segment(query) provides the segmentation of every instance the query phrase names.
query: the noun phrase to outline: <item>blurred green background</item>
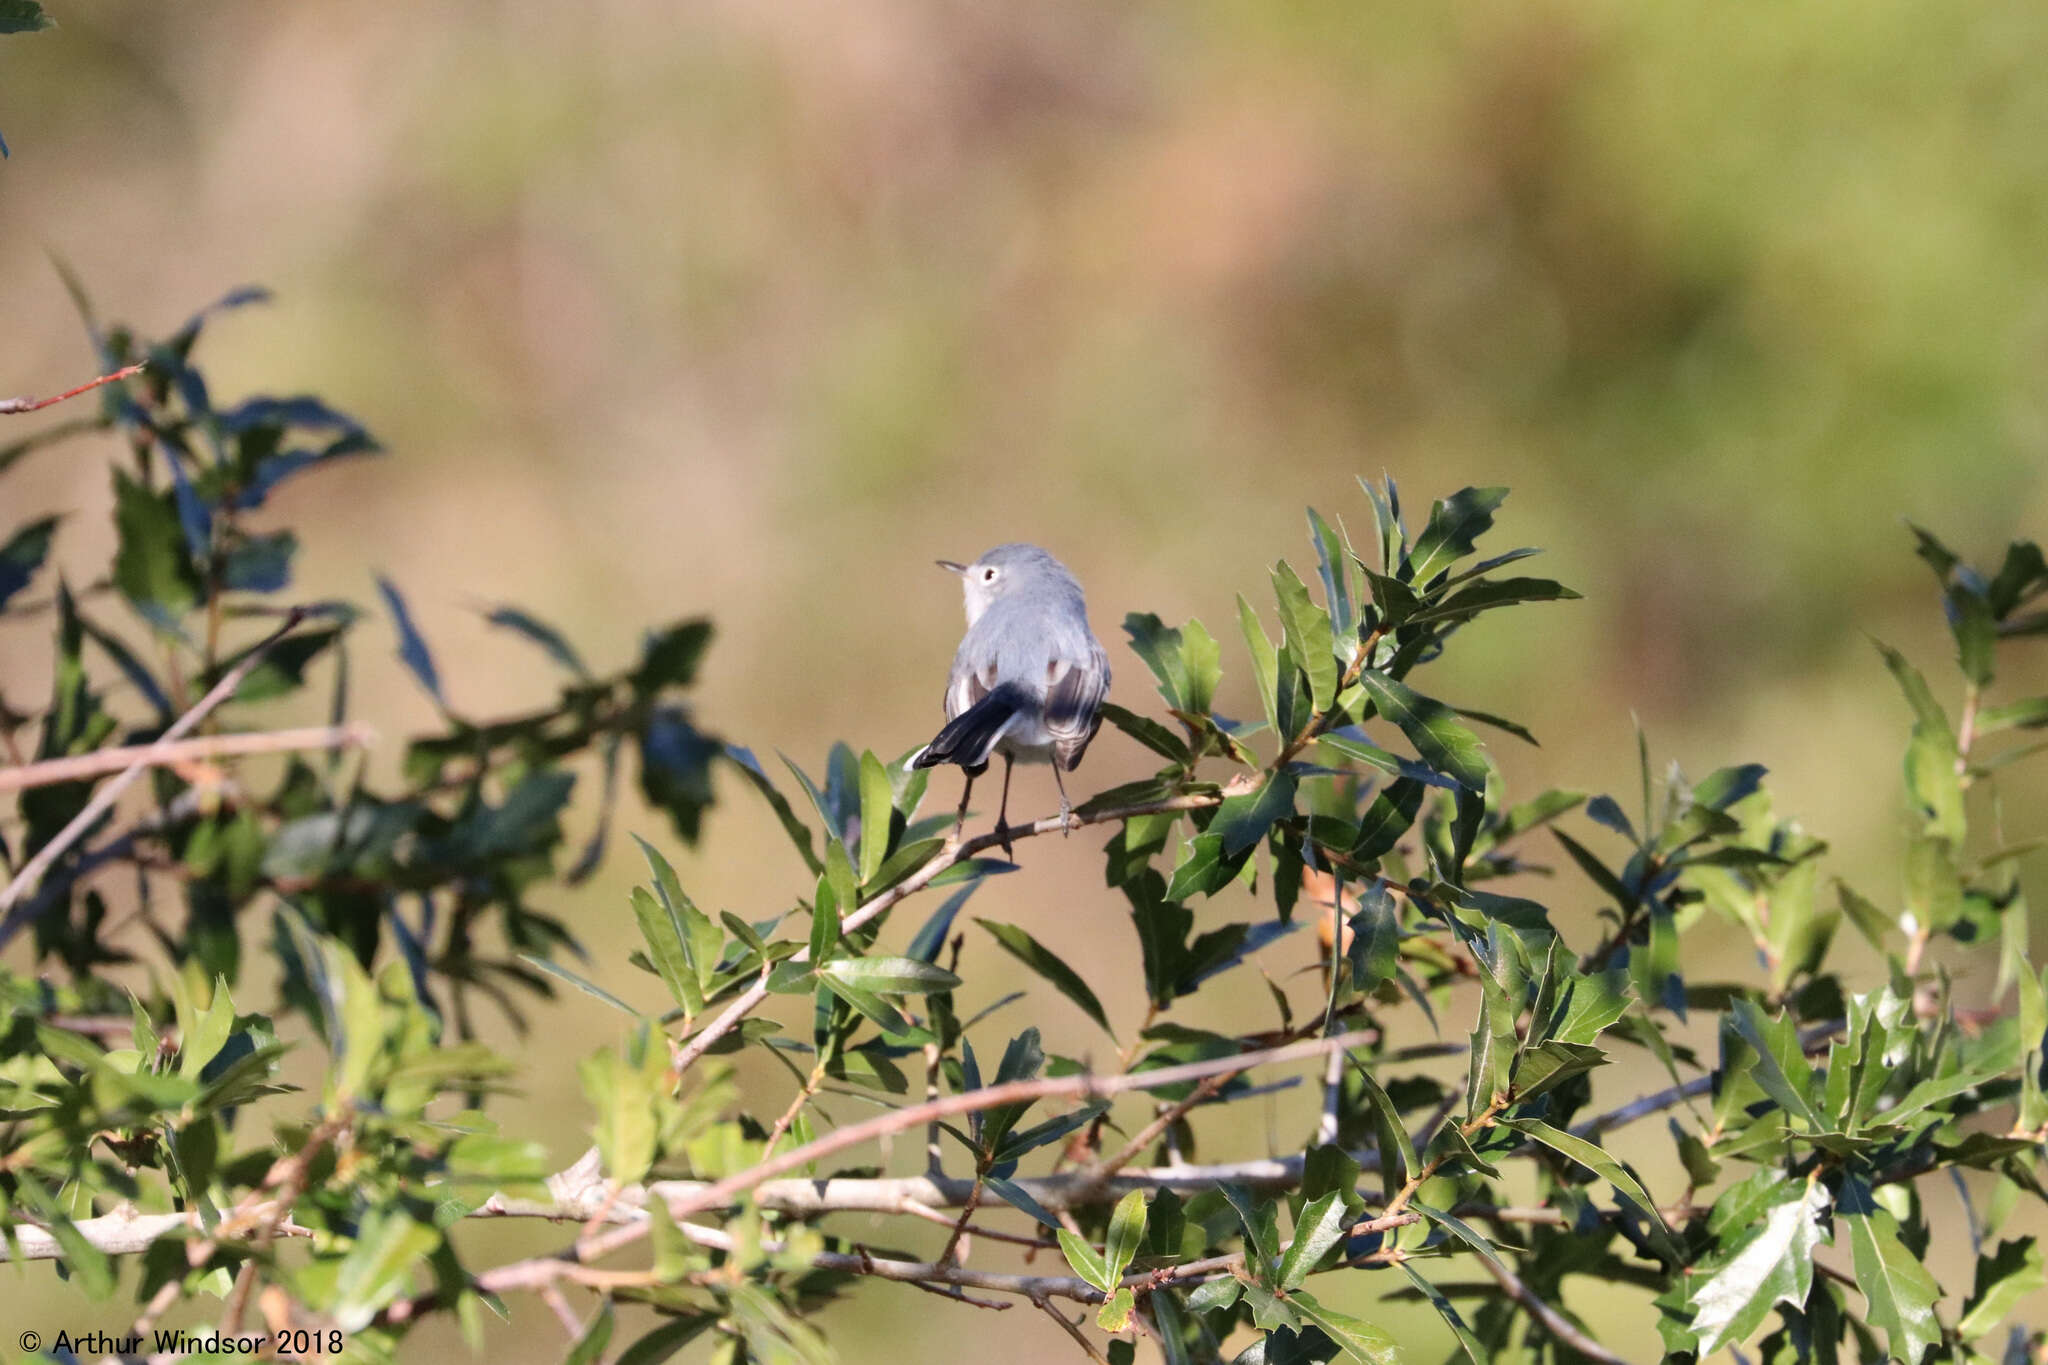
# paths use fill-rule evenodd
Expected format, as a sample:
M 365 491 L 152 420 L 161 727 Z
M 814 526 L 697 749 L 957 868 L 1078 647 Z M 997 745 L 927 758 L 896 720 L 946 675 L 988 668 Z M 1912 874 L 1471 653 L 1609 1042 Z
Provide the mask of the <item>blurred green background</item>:
M 1779 805 L 1835 844 L 1832 869 L 1886 900 L 1895 886 L 1904 710 L 1865 637 L 1883 636 L 1946 681 L 1946 633 L 1900 517 L 1912 516 L 1979 561 L 2048 526 L 2048 8 L 2018 0 L 1944 8 L 1896 0 L 1685 6 L 1570 0 L 1452 6 L 892 3 L 887 0 L 523 3 L 96 5 L 56 2 L 59 31 L 1 42 L 0 389 L 49 393 L 86 377 L 92 357 L 48 256 L 68 261 L 109 316 L 161 335 L 235 283 L 268 284 L 278 303 L 215 321 L 199 353 L 218 393 L 317 391 L 364 420 L 394 453 L 293 483 L 266 514 L 300 528 L 302 591 L 366 598 L 373 570 L 404 585 L 461 713 L 481 718 L 542 700 L 551 685 L 525 644 L 487 631 L 473 607 L 509 600 L 561 625 L 597 666 L 626 657 L 641 625 L 703 611 L 718 621 L 698 718 L 725 737 L 818 767 L 834 738 L 892 756 L 929 737 L 960 618 L 956 585 L 928 565 L 1016 538 L 1043 542 L 1076 568 L 1130 707 L 1152 701 L 1116 626 L 1128 610 L 1205 619 L 1241 675 L 1231 594 L 1263 600 L 1270 561 L 1308 556 L 1301 506 L 1363 520 L 1354 474 L 1392 472 L 1414 510 L 1465 483 L 1514 486 L 1492 545 L 1533 544 L 1586 601 L 1511 612 L 1462 636 L 1433 681 L 1448 699 L 1526 721 L 1545 747 L 1494 742 L 1512 787 L 1634 791 L 1633 710 L 1661 763 L 1766 762 Z M 1086 964 L 1121 1027 L 1136 1021 L 1135 948 L 1088 838 L 1040 841 L 975 903 Z M 1071 1349 L 1043 1318 L 935 1307 L 907 1288 L 873 1286 L 831 1317 L 849 1361 L 1040 1360 Z M 763 916 L 787 905 L 802 872 L 755 796 L 729 780 L 685 874 L 700 901 Z M 108 548 L 107 446 L 41 453 L 7 478 L 5 519 L 70 510 L 56 562 L 89 577 Z M 533 1084 L 506 1115 L 571 1159 L 582 1144 L 573 1060 L 617 1033 L 618 1016 L 566 999 L 527 1043 Z M 616 851 L 600 878 L 559 903 L 591 948 L 599 981 L 652 999 L 625 961 L 632 862 Z M 431 707 L 388 659 L 355 682 L 389 765 Z M 1301 1102 L 1285 1096 L 1207 1118 L 1215 1158 L 1293 1141 Z M 0 690 L 20 701 L 45 687 L 47 641 L 15 631 L 0 658 Z M 1147 756 L 1110 734 L 1091 753 L 1076 793 L 1138 775 Z M 1102 1050 L 1075 1013 L 1042 990 L 1029 1008 L 1060 1051 Z M 545 1309 L 521 1303 L 506 1360 L 559 1355 Z M 0 1289 L 6 1319 L 56 1313 L 42 1269 Z M 554 1244 L 554 1230 L 488 1227 L 492 1258 Z M 2000 680 L 1998 698 L 2043 690 L 2039 647 Z M 1559 919 L 1585 934 L 1592 892 L 1560 877 Z M 1642 1307 L 1590 1305 L 1625 1355 Z M 1300 936 L 1268 951 L 1276 978 L 1310 960 Z M 1042 770 L 1018 779 L 1022 809 L 1051 808 Z M 746 1073 L 771 1113 L 787 1099 L 785 1077 Z M 1001 970 L 990 943 L 969 938 L 967 974 Z M 1256 710 L 1227 678 L 1223 710 Z M 637 810 L 624 825 L 674 841 Z

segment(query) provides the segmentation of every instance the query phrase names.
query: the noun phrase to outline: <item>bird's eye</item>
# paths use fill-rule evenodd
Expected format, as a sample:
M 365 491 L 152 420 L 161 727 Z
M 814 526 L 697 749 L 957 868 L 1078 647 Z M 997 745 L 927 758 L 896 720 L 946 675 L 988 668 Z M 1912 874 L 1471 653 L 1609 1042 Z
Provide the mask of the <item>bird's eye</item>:
M 985 567 L 982 572 L 982 578 L 985 583 L 992 583 L 998 577 L 998 572 L 996 568 L 992 567 Z

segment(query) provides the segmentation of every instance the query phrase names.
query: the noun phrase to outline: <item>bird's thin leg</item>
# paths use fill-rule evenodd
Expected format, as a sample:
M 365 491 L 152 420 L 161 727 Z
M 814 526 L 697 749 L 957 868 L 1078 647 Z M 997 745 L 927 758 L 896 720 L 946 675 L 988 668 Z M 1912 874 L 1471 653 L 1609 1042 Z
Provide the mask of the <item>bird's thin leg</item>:
M 975 776 L 973 771 L 963 766 L 963 793 L 957 813 L 952 839 L 956 845 L 961 839 L 970 796 Z
M 1013 856 L 1013 850 L 1009 835 L 1009 828 L 1007 822 L 1007 801 L 1014 762 L 1013 756 L 1005 753 L 1005 768 L 1002 799 L 999 810 L 997 833 L 1006 856 Z
M 1061 825 L 1063 837 L 1068 837 L 1070 833 L 1069 820 L 1071 808 L 1060 773 L 1060 765 L 1056 759 L 1052 765 L 1056 786 L 1059 792 Z

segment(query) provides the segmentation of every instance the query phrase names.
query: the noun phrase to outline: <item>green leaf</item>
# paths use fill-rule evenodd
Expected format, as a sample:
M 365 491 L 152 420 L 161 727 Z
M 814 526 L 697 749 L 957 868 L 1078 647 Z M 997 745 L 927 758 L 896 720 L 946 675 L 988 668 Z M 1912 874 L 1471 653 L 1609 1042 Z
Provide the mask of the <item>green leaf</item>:
M 51 515 L 29 523 L 18 530 L 0 549 L 0 609 L 13 596 L 28 585 L 47 557 L 60 517 Z
M 1484 791 L 1488 769 L 1479 740 L 1444 703 L 1417 694 L 1402 683 L 1370 667 L 1362 672 L 1359 680 L 1381 714 L 1398 726 L 1427 764 L 1473 791 Z
M 1237 597 L 1240 623 L 1250 657 L 1253 682 L 1268 723 L 1276 735 L 1280 735 L 1281 725 L 1277 702 L 1278 655 L 1276 649 L 1265 633 L 1255 611 L 1240 593 Z
M 1056 1228 L 1056 1235 L 1064 1257 L 1076 1275 L 1097 1289 L 1107 1294 L 1113 1289 L 1116 1277 L 1111 1275 L 1103 1257 L 1094 1250 L 1086 1240 L 1065 1228 Z
M 819 974 L 859 989 L 879 994 L 925 994 L 956 989 L 963 983 L 955 974 L 924 961 L 909 957 L 882 956 L 878 957 L 838 957 L 818 968 Z
M 393 621 L 399 643 L 399 657 L 421 686 L 444 711 L 446 706 L 436 666 L 427 643 L 415 624 L 405 600 L 394 583 L 384 577 L 378 577 L 377 584 Z
M 1398 1365 L 1402 1358 L 1397 1341 L 1383 1330 L 1362 1320 L 1327 1308 L 1305 1291 L 1296 1291 L 1288 1301 L 1299 1314 L 1319 1328 L 1341 1347 L 1345 1355 L 1366 1365 Z
M 564 1358 L 564 1365 L 593 1365 L 600 1360 L 613 1335 L 615 1319 L 612 1301 L 608 1296 L 602 1300 L 597 1314 Z
M 1097 997 L 1077 973 L 1062 960 L 1045 948 L 1027 932 L 1014 925 L 982 918 L 976 921 L 990 932 L 1006 950 L 1080 1008 L 1113 1038 L 1115 1034 Z
M 1261 1200 L 1240 1187 L 1222 1183 L 1217 1188 L 1237 1215 L 1243 1230 L 1246 1244 L 1246 1266 L 1259 1285 L 1270 1290 L 1279 1287 L 1276 1264 L 1279 1248 L 1275 1204 L 1271 1198 Z
M 1355 989 L 1368 993 L 1382 982 L 1393 979 L 1398 970 L 1400 933 L 1398 909 L 1383 879 L 1375 879 L 1359 896 L 1360 908 L 1347 923 L 1353 934 L 1349 956 Z
M 1411 572 L 1410 581 L 1419 588 L 1426 587 L 1433 576 L 1472 551 L 1478 537 L 1491 527 L 1493 514 L 1507 497 L 1506 488 L 1467 488 L 1433 504 L 1428 522 L 1418 537 L 1408 557 Z
M 738 766 L 758 792 L 767 800 L 782 826 L 813 875 L 822 874 L 823 864 L 814 851 L 811 830 L 797 817 L 791 804 L 770 781 L 755 755 L 744 747 L 727 744 L 724 751 L 726 756 Z
M 198 1015 L 182 1037 L 179 1058 L 179 1075 L 194 1079 L 221 1052 L 233 1029 L 235 1011 L 225 977 L 216 977 L 210 1004 L 203 1014 Z
M 894 791 L 887 769 L 871 751 L 863 751 L 860 762 L 860 806 L 861 810 L 860 855 L 860 883 L 865 885 L 873 881 L 889 852 L 894 816 Z
M 1977 733 L 1981 735 L 2009 729 L 2037 729 L 2048 725 L 2048 695 L 1980 709 L 1977 719 Z
M 636 1020 L 644 1017 L 638 1010 L 615 995 L 551 959 L 532 954 L 518 954 L 517 961 L 564 982 Z
M 1475 1365 L 1489 1365 L 1493 1358 L 1491 1352 L 1482 1345 L 1442 1291 L 1423 1277 L 1407 1259 L 1398 1263 L 1414 1286 L 1432 1305 L 1450 1328 L 1467 1358 Z
M 1753 1001 L 1745 998 L 1734 1001 L 1727 1019 L 1730 1025 L 1754 1049 L 1758 1059 L 1750 1074 L 1776 1104 L 1790 1116 L 1804 1122 L 1812 1132 L 1826 1132 L 1831 1127 L 1811 1105 L 1812 1071 L 1799 1045 L 1796 1027 L 1789 1014 L 1770 1020 Z
M 808 945 L 809 961 L 813 968 L 823 968 L 832 964 L 833 953 L 839 945 L 841 932 L 841 919 L 836 895 L 821 895 L 815 899 Z
M 1978 1257 L 1974 1285 L 1958 1325 L 1958 1333 L 1967 1342 L 1995 1330 L 2023 1297 L 2048 1286 L 2048 1268 L 2033 1236 L 2002 1242 L 1994 1253 Z
M 1186 766 L 1193 762 L 1192 755 L 1185 742 L 1170 729 L 1156 721 L 1136 714 L 1114 703 L 1104 702 L 1099 708 L 1101 716 L 1133 739 L 1179 765 Z
M 1517 1119 L 1504 1121 L 1510 1126 L 1575 1162 L 1608 1182 L 1650 1220 L 1653 1239 L 1675 1260 L 1682 1260 L 1654 1201 L 1640 1183 L 1611 1155 L 1595 1144 L 1553 1127 L 1539 1120 Z
M 1093 1121 L 1110 1107 L 1107 1102 L 1097 1101 L 1037 1124 L 1028 1129 L 1005 1133 L 994 1151 L 992 1164 L 998 1166 L 1017 1160 L 1032 1151 L 1057 1141 Z
M 1187 679 L 1186 705 L 1180 709 L 1198 716 L 1207 715 L 1211 709 L 1215 693 L 1222 676 L 1221 657 L 1219 645 L 1199 620 L 1191 618 L 1181 629 L 1181 656 Z
M 514 632 L 540 648 L 558 665 L 579 679 L 589 680 L 591 675 L 575 649 L 559 631 L 525 611 L 508 605 L 500 605 L 484 615 L 488 624 Z
M 34 32 L 50 29 L 56 26 L 36 0 L 0 0 L 0 34 L 12 34 Z
M 1905 911 L 1922 930 L 1937 933 L 1946 931 L 1962 919 L 1964 910 L 1963 887 L 1946 840 L 1928 835 L 1916 835 L 1909 840 L 1904 866 L 1904 893 Z
M 1886 951 L 1886 937 L 1898 927 L 1891 917 L 1845 882 L 1837 882 L 1837 889 L 1841 910 L 1871 944 L 1881 952 Z
M 413 1267 L 440 1246 L 442 1235 L 430 1226 L 416 1221 L 398 1206 L 373 1206 L 360 1222 L 354 1242 L 335 1276 L 335 1299 L 329 1311 L 342 1332 L 353 1335 L 370 1325 L 377 1311 L 388 1305 L 407 1287 Z
M 1321 1195 L 1306 1205 L 1295 1223 L 1294 1236 L 1281 1260 L 1278 1274 L 1281 1290 L 1293 1291 L 1301 1285 L 1327 1252 L 1343 1237 L 1346 1209 L 1336 1191 Z
M 1274 823 L 1293 814 L 1297 782 L 1290 773 L 1271 773 L 1256 790 L 1227 797 L 1219 806 L 1207 832 L 1221 837 L 1221 857 L 1232 859 L 1261 842 Z
M 596 1112 L 595 1141 L 608 1178 L 624 1185 L 643 1179 L 657 1154 L 657 1106 L 665 1101 L 658 1083 L 659 1076 L 645 1065 L 635 1066 L 617 1051 L 608 1049 L 585 1059 L 578 1067 L 583 1089 Z
M 1330 618 L 1323 610 L 1315 606 L 1301 580 L 1284 560 L 1276 563 L 1271 573 L 1282 621 L 1286 631 L 1283 647 L 1308 678 L 1314 711 L 1326 712 L 1335 699 L 1339 677 Z
M 663 629 L 648 631 L 643 641 L 641 661 L 630 679 L 636 696 L 645 699 L 668 687 L 686 687 L 694 682 L 699 663 L 714 633 L 709 620 L 697 618 L 676 623 Z
M 1104 1256 L 1111 1281 L 1121 1279 L 1142 1244 L 1147 1217 L 1145 1197 L 1142 1191 L 1132 1190 L 1123 1197 L 1113 1210 L 1108 1229 Z
M 616 1365 L 660 1365 L 719 1320 L 719 1314 L 707 1312 L 696 1316 L 682 1316 L 667 1320 L 638 1339 L 619 1356 Z
M 1358 652 L 1358 606 L 1352 578 L 1352 568 L 1355 558 L 1344 538 L 1327 524 L 1314 509 L 1307 510 L 1311 533 L 1311 541 L 1318 555 L 1318 566 L 1334 636 L 1347 661 Z
M 1868 1322 L 1885 1333 L 1891 1354 L 1911 1365 L 1917 1365 L 1928 1349 L 1942 1338 L 1935 1307 L 1942 1290 L 1928 1269 L 1900 1240 L 1896 1219 L 1873 1200 L 1870 1186 L 1858 1176 L 1845 1179 L 1837 1211 L 1848 1232 L 1857 1284 L 1866 1299 Z
M 171 497 L 151 491 L 118 468 L 114 471 L 115 517 L 119 543 L 113 566 L 113 583 L 144 617 L 160 628 L 168 627 L 200 600 L 200 574 L 191 559 L 184 532 Z
M 1933 731 L 1952 734 L 1949 719 L 1945 711 L 1935 699 L 1922 674 L 1898 651 L 1883 643 L 1873 641 L 1901 689 L 1914 713 L 1919 725 Z
M 1107 1332 L 1121 1332 L 1128 1326 L 1134 1307 L 1134 1291 L 1128 1287 L 1115 1290 L 1098 1309 L 1096 1320 L 1098 1327 Z M 1112 1356 L 1116 1345 L 1128 1343 L 1112 1343 Z
M 685 946 L 684 927 L 677 915 L 643 887 L 635 887 L 629 895 L 637 925 L 649 951 L 649 957 L 675 1002 L 691 1014 L 701 1012 L 705 1003 L 700 983 Z
M 1192 693 L 1190 671 L 1183 657 L 1183 637 L 1180 631 L 1167 627 L 1156 614 L 1131 612 L 1123 621 L 1124 629 L 1130 637 L 1132 650 L 1145 662 L 1157 681 L 1159 691 L 1171 708 L 1184 711 L 1207 710 L 1190 705 Z
M 1732 1248 L 1710 1275 L 1695 1275 L 1690 1285 L 1691 1329 L 1701 1357 L 1748 1340 L 1778 1303 L 1803 1306 L 1811 1289 L 1815 1249 L 1827 1240 L 1822 1229 L 1830 1198 L 1826 1188 L 1817 1179 L 1782 1180 L 1773 1188 L 1771 1202 L 1751 1216 Z
M 1492 608 L 1525 602 L 1575 600 L 1582 595 L 1552 580 L 1536 578 L 1513 578 L 1500 580 L 1481 580 L 1415 612 L 1407 624 L 1416 625 L 1468 617 Z
M 1353 859 L 1364 862 L 1379 858 L 1393 849 L 1403 835 L 1412 827 L 1426 791 L 1425 784 L 1410 778 L 1401 778 L 1385 787 L 1374 799 L 1361 821 L 1357 835 L 1349 852 Z

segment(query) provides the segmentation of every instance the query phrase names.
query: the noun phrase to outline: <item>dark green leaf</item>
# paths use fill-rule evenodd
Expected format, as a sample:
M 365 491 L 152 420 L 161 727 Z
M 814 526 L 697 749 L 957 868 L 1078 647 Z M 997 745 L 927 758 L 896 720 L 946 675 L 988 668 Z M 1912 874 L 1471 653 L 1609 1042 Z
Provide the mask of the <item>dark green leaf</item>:
M 55 24 L 44 11 L 37 0 L 0 0 L 0 34 L 28 33 L 54 28 Z
M 1689 1287 L 1692 1318 L 1690 1327 L 1701 1357 L 1748 1340 L 1778 1303 L 1803 1306 L 1811 1289 L 1815 1249 L 1826 1240 L 1822 1224 L 1830 1201 L 1826 1188 L 1814 1179 L 1782 1179 L 1772 1186 L 1769 1203 L 1754 1212 L 1732 1239 L 1729 1252 L 1716 1257 L 1712 1272 L 1695 1275 Z
M 1839 1221 L 1845 1225 L 1852 1252 L 1857 1284 L 1867 1302 L 1869 1323 L 1885 1333 L 1892 1355 L 1913 1365 L 1942 1337 L 1935 1309 L 1942 1290 L 1920 1259 L 1902 1244 L 1896 1220 L 1873 1200 L 1868 1184 L 1854 1175 L 1844 1181 L 1838 1209 Z
M 168 628 L 200 599 L 200 573 L 191 558 L 180 521 L 171 499 L 146 488 L 118 468 L 114 471 L 115 515 L 119 541 L 113 568 L 114 584 L 145 618 L 161 628 Z
M 1399 727 L 1426 763 L 1469 789 L 1484 791 L 1488 769 L 1479 741 L 1442 702 L 1419 695 L 1400 682 L 1375 669 L 1365 669 L 1359 680 L 1382 715 Z
M 1575 600 L 1581 598 L 1580 594 L 1551 580 L 1535 578 L 1513 578 L 1476 582 L 1430 605 L 1426 605 L 1409 617 L 1408 624 L 1415 625 L 1470 617 L 1488 609 L 1521 602 Z
M 1284 560 L 1275 564 L 1271 574 L 1286 635 L 1283 647 L 1308 678 L 1314 711 L 1327 711 L 1336 697 L 1339 676 L 1329 615 L 1313 604 L 1304 584 Z
M 1114 703 L 1104 702 L 1099 709 L 1102 717 L 1132 738 L 1177 764 L 1185 766 L 1192 762 L 1190 751 L 1181 738 L 1165 726 L 1149 718 L 1138 715 Z
M 1106 1032 L 1114 1036 L 1100 1002 L 1079 975 L 1062 960 L 1041 945 L 1029 934 L 1017 926 L 987 919 L 978 919 L 978 923 L 988 930 L 1006 950 L 1078 1006 Z
M 1426 586 L 1433 576 L 1472 551 L 1478 537 L 1491 527 L 1494 512 L 1506 498 L 1508 490 L 1504 488 L 1468 488 L 1433 504 L 1427 525 L 1418 536 L 1408 558 L 1411 573 L 1410 581 L 1419 587 Z
M 2048 1268 L 2033 1236 L 2001 1242 L 1994 1253 L 1979 1256 L 1972 1291 L 1956 1330 L 1965 1341 L 1974 1340 L 1996 1329 L 2022 1298 L 2048 1286 Z
M 1329 1192 L 1318 1197 L 1305 1205 L 1295 1225 L 1293 1238 L 1281 1260 L 1277 1274 L 1280 1286 L 1285 1292 L 1297 1289 L 1330 1249 L 1343 1237 L 1346 1207 L 1336 1192 Z
M 408 669 L 439 706 L 446 710 L 437 670 L 427 645 L 413 623 L 405 601 L 394 584 L 387 578 L 379 577 L 377 582 L 399 637 L 399 654 Z
M 573 675 L 586 680 L 591 676 L 579 655 L 560 632 L 523 610 L 507 605 L 502 605 L 488 612 L 484 617 L 489 624 L 515 632 L 541 648 L 550 658 Z
M 17 530 L 0 550 L 0 609 L 13 596 L 28 585 L 34 574 L 45 561 L 60 517 L 51 515 L 29 523 Z

